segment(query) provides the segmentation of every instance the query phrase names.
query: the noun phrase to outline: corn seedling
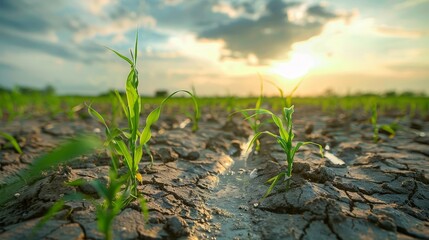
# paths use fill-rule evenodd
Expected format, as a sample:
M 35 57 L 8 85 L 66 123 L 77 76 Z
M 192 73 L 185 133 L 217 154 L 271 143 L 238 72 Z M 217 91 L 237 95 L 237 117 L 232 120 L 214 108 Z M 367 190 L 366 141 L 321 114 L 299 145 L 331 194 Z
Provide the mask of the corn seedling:
M 385 124 L 381 125 L 378 124 L 378 115 L 377 104 L 374 104 L 372 110 L 371 118 L 370 121 L 372 125 L 373 129 L 373 142 L 376 143 L 380 140 L 379 134 L 380 130 L 384 131 L 384 132 L 389 134 L 389 138 L 393 138 L 396 134 L 396 133 L 399 128 L 399 124 L 395 121 L 389 124 Z
M 138 87 L 139 83 L 138 72 L 136 68 L 137 60 L 137 55 L 138 33 L 135 42 L 134 53 L 130 49 L 131 59 L 112 49 L 108 48 L 118 56 L 130 64 L 131 68 L 126 81 L 126 100 L 125 102 L 117 91 L 115 93 L 119 102 L 128 121 L 128 129 L 122 129 L 115 127 L 109 127 L 102 115 L 90 106 L 88 106 L 88 112 L 104 125 L 107 138 L 105 145 L 108 147 L 112 160 L 112 167 L 116 172 L 119 167 L 121 157 L 128 171 L 126 174 L 127 176 L 126 191 L 129 196 L 124 200 L 128 202 L 138 197 L 138 192 L 137 190 L 138 182 L 142 182 L 142 177 L 138 170 L 144 149 L 149 156 L 152 156 L 147 145 L 151 137 L 151 126 L 158 121 L 162 108 L 169 99 L 178 93 L 185 93 L 191 96 L 194 104 L 195 112 L 193 119 L 193 131 L 198 130 L 198 121 L 200 117 L 197 101 L 193 94 L 185 90 L 181 90 L 174 92 L 162 101 L 160 105 L 156 108 L 147 116 L 145 125 L 141 131 L 140 128 L 141 104 L 141 99 L 138 92 Z
M 250 117 L 247 111 L 241 111 L 245 118 L 248 122 L 254 134 L 257 134 L 258 133 L 261 126 L 262 125 L 258 115 L 254 115 L 253 117 Z M 261 107 L 263 95 L 263 81 L 261 77 L 260 78 L 260 94 L 257 100 L 254 108 L 256 111 L 260 109 Z M 259 139 L 256 139 L 255 144 L 255 151 L 256 153 L 260 151 L 260 143 Z
M 99 196 L 103 199 L 103 203 L 95 203 L 96 208 L 97 224 L 99 231 L 102 232 L 107 240 L 113 239 L 113 235 L 112 226 L 114 218 L 119 214 L 124 206 L 124 202 L 128 196 L 124 192 L 120 192 L 122 185 L 128 180 L 123 176 L 122 178 L 118 178 L 115 170 L 111 169 L 110 171 L 109 178 L 110 182 L 108 183 L 107 187 L 99 181 L 97 180 L 90 183 L 96 190 Z
M 283 108 L 292 106 L 292 101 L 294 93 L 296 92 L 303 80 L 301 78 L 297 83 L 289 94 L 289 95 L 285 97 L 284 90 L 273 81 L 265 79 L 265 81 L 269 83 L 275 87 L 278 91 L 280 95 L 281 100 L 283 107 Z
M 6 133 L 0 131 L 0 136 L 1 136 L 10 142 L 16 151 L 20 154 L 22 154 L 22 151 L 19 145 L 14 137 Z
M 377 143 L 379 140 L 379 127 L 377 123 L 378 117 L 377 109 L 377 105 L 375 103 L 372 109 L 371 119 L 370 120 L 373 127 L 373 139 L 374 143 Z
M 270 115 L 273 121 L 278 128 L 279 132 L 279 135 L 273 133 L 269 131 L 258 132 L 252 139 L 250 143 L 249 147 L 254 144 L 259 137 L 263 134 L 265 134 L 275 138 L 283 150 L 286 156 L 287 170 L 284 172 L 282 172 L 267 181 L 267 182 L 271 184 L 263 198 L 269 195 L 274 187 L 280 180 L 283 176 L 285 181 L 287 180 L 289 186 L 289 180 L 292 175 L 293 164 L 295 155 L 301 146 L 309 144 L 314 145 L 319 147 L 320 153 L 323 158 L 323 150 L 322 146 L 316 143 L 310 142 L 297 142 L 294 146 L 292 141 L 294 140 L 292 117 L 294 110 L 294 106 L 283 109 L 283 117 L 287 122 L 283 123 L 282 119 L 270 111 L 265 109 L 249 109 L 243 111 L 255 111 L 255 113 L 248 117 L 252 117 L 263 114 Z

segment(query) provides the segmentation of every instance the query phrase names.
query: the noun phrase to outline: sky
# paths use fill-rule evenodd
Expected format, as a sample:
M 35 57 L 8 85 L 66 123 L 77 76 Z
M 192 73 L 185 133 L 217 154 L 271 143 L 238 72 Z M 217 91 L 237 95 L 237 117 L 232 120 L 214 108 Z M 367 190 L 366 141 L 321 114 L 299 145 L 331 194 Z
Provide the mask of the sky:
M 198 95 L 216 96 L 227 95 L 245 96 L 258 94 L 261 78 L 267 80 L 263 91 L 268 95 L 278 92 L 268 81 L 273 82 L 288 92 L 300 81 L 297 95 L 319 95 L 329 91 L 341 94 L 364 92 L 413 91 L 429 93 L 429 0 L 334 0 L 328 1 L 242 0 L 58 0 L 0 0 L 0 86 L 11 88 L 18 85 L 39 88 L 53 86 L 59 94 L 98 94 L 114 89 L 123 90 L 130 66 L 105 48 L 110 47 L 128 56 L 138 30 L 139 41 L 138 64 L 141 94 L 152 95 L 157 90 L 196 89 Z

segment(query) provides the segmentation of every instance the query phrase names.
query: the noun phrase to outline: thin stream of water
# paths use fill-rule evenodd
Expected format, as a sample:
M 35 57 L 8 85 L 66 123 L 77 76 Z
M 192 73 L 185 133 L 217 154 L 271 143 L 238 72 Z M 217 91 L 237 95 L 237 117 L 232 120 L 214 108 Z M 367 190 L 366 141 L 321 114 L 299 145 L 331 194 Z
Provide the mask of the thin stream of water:
M 228 171 L 219 177 L 219 184 L 212 194 L 212 198 L 208 202 L 208 206 L 214 209 L 218 209 L 217 214 L 213 214 L 212 225 L 212 232 L 216 239 L 254 239 L 252 232 L 252 226 L 250 210 L 251 205 L 249 204 L 250 198 L 246 189 L 249 183 L 251 177 L 250 174 L 254 170 L 247 161 L 251 151 L 246 151 L 253 136 L 251 136 L 247 142 L 242 144 L 242 154 L 238 157 L 234 158 L 234 163 Z

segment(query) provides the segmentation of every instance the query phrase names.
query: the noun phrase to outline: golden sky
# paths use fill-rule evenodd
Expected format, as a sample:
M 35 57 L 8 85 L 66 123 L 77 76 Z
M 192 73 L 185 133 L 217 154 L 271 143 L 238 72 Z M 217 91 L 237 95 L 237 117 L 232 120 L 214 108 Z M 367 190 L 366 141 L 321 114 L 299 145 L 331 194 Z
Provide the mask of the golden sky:
M 257 94 L 259 90 L 259 74 L 265 79 L 274 81 L 288 92 L 297 82 L 302 80 L 297 95 L 312 95 L 323 94 L 328 88 L 340 94 L 360 92 L 410 91 L 429 92 L 429 0 L 364 0 L 360 1 L 348 0 L 317 1 L 247 0 L 148 0 L 144 1 L 128 0 L 58 1 L 2 0 L 0 4 L 0 85 L 9 88 L 18 85 L 42 88 L 51 84 L 60 93 L 97 94 L 112 89 L 123 89 L 128 66 L 102 46 L 108 46 L 125 54 L 133 47 L 136 30 L 139 29 L 139 51 L 140 93 L 151 95 L 158 89 L 190 89 L 193 84 L 199 95 L 242 95 Z M 264 88 L 267 94 L 275 94 L 276 90 L 268 85 Z

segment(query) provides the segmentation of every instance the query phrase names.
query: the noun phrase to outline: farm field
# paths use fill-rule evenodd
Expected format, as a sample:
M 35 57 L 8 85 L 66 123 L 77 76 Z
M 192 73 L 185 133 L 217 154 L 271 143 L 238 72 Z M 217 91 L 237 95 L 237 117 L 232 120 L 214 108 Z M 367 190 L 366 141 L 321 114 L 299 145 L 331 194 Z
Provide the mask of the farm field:
M 429 49 L 428 0 L 351 1 L 283 0 L 252 1 L 238 0 L 187 1 L 179 0 L 132 0 L 54 1 L 0 0 L 0 240 L 31 239 L 56 240 L 177 239 L 262 240 L 291 239 L 304 240 L 429 239 Z
M 173 239 L 177 238 L 244 239 L 426 239 L 429 234 L 429 114 L 429 101 L 428 97 L 400 96 L 392 97 L 370 96 L 332 97 L 296 98 L 291 101 L 295 106 L 293 118 L 294 143 L 310 141 L 322 145 L 324 154 L 322 158 L 317 146 L 305 145 L 295 155 L 291 178 L 278 183 L 267 196 L 268 180 L 287 169 L 284 151 L 274 138 L 264 134 L 259 138 L 260 149 L 257 153 L 254 146 L 249 146 L 254 132 L 251 127 L 252 122 L 237 110 L 254 108 L 258 98 L 196 98 L 200 109 L 199 130 L 193 131 L 191 114 L 193 110 L 191 98 L 171 98 L 162 110 L 159 120 L 151 126 L 152 137 L 148 143 L 153 160 L 153 165 L 148 153 L 143 153 L 137 170 L 143 179 L 137 184 L 137 192 L 146 200 L 143 206 L 134 198 L 113 217 L 112 239 Z M 26 179 L 22 170 L 35 165 L 33 161 L 44 154 L 58 148 L 69 139 L 79 139 L 81 135 L 93 135 L 95 139 L 107 140 L 103 124 L 88 113 L 88 103 L 103 115 L 108 125 L 127 126 L 127 120 L 114 97 L 73 97 L 37 94 L 27 96 L 17 93 L 2 93 L 0 132 L 13 136 L 22 150 L 20 154 L 7 138 L 0 138 L 0 180 L 1 186 L 0 239 L 19 239 L 31 237 L 38 239 L 102 239 L 106 237 L 98 227 L 97 204 L 105 200 L 91 182 L 97 180 L 105 185 L 112 181 L 109 172 L 112 162 L 108 148 L 99 145 L 68 161 L 57 159 L 62 164 L 42 171 L 39 175 Z M 139 121 L 144 123 L 149 113 L 161 103 L 161 98 L 142 98 L 142 114 Z M 261 107 L 272 111 L 281 116 L 282 98 L 262 98 Z M 260 115 L 258 119 L 262 124 L 259 130 L 275 133 L 279 131 L 268 115 Z M 24 182 L 8 196 L 4 194 L 13 179 Z M 62 198 L 64 203 L 48 218 L 51 207 Z M 121 160 L 117 170 L 120 175 L 127 172 L 126 162 Z M 86 182 L 78 185 L 69 184 L 79 179 Z M 66 198 L 78 194 L 88 198 Z M 395 130 L 393 134 L 384 126 L 389 126 Z M 375 126 L 379 132 L 376 140 L 374 131 Z M 71 154 L 57 155 L 66 158 Z M 9 98 L 15 101 L 2 101 Z

